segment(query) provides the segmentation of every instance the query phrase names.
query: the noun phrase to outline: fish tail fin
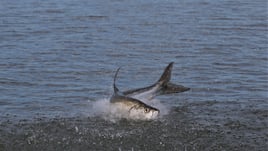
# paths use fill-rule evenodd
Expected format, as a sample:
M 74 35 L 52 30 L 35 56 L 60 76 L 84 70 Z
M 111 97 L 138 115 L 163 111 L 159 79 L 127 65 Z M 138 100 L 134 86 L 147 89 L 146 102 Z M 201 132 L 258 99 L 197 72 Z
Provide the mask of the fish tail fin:
M 174 62 L 173 62 L 169 63 L 169 64 L 165 69 L 160 78 L 157 82 L 158 83 L 164 85 L 168 83 L 170 81 L 171 77 L 171 73 Z
M 160 86 L 159 87 L 158 92 L 157 90 L 156 95 L 160 95 L 174 93 L 178 93 L 190 90 L 190 88 L 185 87 L 181 85 L 174 84 L 170 82 L 172 69 L 174 62 L 171 62 L 165 69 L 159 80 L 157 81 L 156 85 Z

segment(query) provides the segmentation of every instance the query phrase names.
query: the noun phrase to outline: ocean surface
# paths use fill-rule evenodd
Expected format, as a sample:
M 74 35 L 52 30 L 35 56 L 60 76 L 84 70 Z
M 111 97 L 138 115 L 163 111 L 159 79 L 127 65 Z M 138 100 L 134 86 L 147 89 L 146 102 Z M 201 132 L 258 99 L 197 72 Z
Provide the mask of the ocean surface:
M 43 0 L 0 0 L 0 150 L 116 150 L 120 151 L 161 150 L 266 150 L 268 146 L 268 14 L 268 2 L 264 0 L 241 0 L 233 1 L 225 0 L 221 1 L 207 0 L 139 0 L 135 1 L 119 0 L 102 0 L 98 1 L 86 0 Z M 150 85 L 157 81 L 164 69 L 170 62 L 174 62 L 171 82 L 190 87 L 190 91 L 176 94 L 161 96 L 154 100 L 165 111 L 158 119 L 151 121 L 140 121 L 125 119 L 111 119 L 102 114 L 106 109 L 109 98 L 113 92 L 112 86 L 114 74 L 117 68 L 121 67 L 117 82 L 119 89 L 123 91 Z

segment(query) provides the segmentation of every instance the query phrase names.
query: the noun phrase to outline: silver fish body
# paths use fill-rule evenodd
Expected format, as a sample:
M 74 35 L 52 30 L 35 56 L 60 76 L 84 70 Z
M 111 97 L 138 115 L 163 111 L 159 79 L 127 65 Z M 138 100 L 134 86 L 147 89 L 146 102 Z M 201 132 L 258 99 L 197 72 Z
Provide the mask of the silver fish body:
M 125 115 L 126 115 L 131 118 L 138 119 L 154 119 L 158 116 L 160 112 L 159 109 L 153 107 L 139 100 L 140 96 L 144 97 L 144 96 L 150 100 L 151 99 L 158 95 L 162 95 L 166 94 L 183 92 L 186 91 L 190 90 L 190 88 L 185 87 L 181 85 L 174 84 L 170 82 L 171 77 L 171 73 L 173 65 L 172 61 L 165 69 L 162 75 L 158 81 L 154 84 L 150 86 L 121 92 L 119 90 L 116 86 L 115 82 L 116 82 L 117 75 L 120 69 L 119 67 L 114 77 L 114 85 L 113 83 L 114 92 L 113 96 L 110 99 L 110 103 L 114 105 L 119 111 Z

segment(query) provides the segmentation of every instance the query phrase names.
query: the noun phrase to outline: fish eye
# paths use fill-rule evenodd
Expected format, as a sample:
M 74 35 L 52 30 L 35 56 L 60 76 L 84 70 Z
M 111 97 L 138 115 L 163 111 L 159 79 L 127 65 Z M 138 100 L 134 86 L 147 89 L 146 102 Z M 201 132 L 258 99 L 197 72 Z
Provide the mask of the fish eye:
M 144 112 L 147 113 L 150 111 L 148 108 L 145 108 Z

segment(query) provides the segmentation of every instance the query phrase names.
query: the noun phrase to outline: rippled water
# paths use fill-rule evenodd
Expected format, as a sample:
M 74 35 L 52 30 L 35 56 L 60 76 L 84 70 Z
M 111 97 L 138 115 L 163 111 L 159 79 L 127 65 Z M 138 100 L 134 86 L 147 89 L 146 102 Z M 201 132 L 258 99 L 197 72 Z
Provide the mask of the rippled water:
M 74 1 L 68 0 L 64 1 L 58 0 L 37 1 L 33 0 L 23 1 L 15 1 L 1 0 L 0 5 L 0 105 L 0 135 L 0 149 L 15 150 L 19 148 L 7 148 L 16 139 L 17 145 L 27 150 L 39 148 L 73 149 L 103 149 L 112 146 L 112 150 L 153 150 L 157 149 L 180 150 L 209 150 L 226 148 L 232 150 L 249 150 L 254 149 L 261 150 L 267 147 L 268 87 L 268 46 L 267 0 L 253 1 L 242 0 L 236 1 L 214 1 L 210 0 L 202 1 L 196 0 L 182 1 L 168 0 L 164 1 L 156 0 L 139 1 L 111 0 L 92 1 L 82 0 Z M 191 88 L 188 92 L 158 98 L 162 105 L 169 109 L 169 114 L 156 121 L 146 122 L 121 121 L 114 124 L 110 122 L 92 114 L 94 103 L 109 98 L 112 92 L 112 81 L 115 70 L 122 66 L 117 84 L 121 90 L 146 86 L 153 83 L 158 79 L 164 68 L 171 61 L 175 62 L 173 72 L 172 81 Z M 98 142 L 92 142 L 96 137 Z M 83 145 L 77 146 L 77 141 Z M 162 129 L 157 131 L 152 129 Z

